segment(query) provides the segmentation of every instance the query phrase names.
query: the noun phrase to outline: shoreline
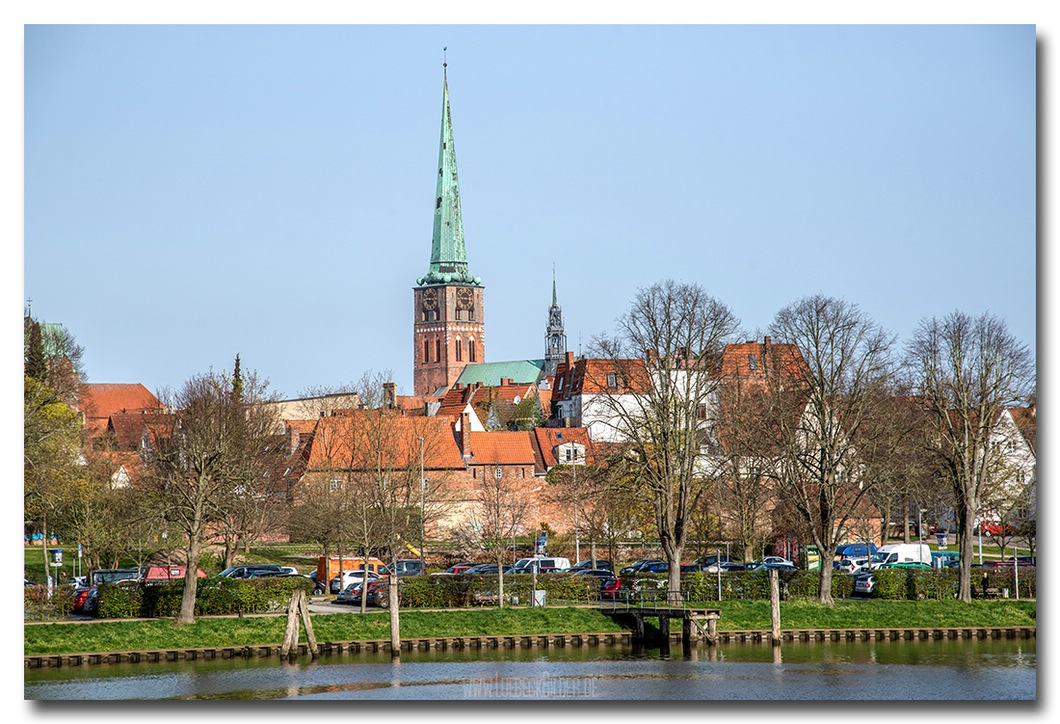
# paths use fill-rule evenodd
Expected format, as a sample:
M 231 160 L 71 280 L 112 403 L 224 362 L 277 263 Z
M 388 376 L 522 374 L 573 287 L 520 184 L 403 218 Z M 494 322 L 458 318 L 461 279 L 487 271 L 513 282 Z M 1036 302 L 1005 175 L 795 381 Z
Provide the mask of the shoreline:
M 970 627 L 815 629 L 781 629 L 777 645 L 785 643 L 818 643 L 862 641 L 887 642 L 937 640 L 1006 639 L 1036 639 L 1036 626 L 974 626 Z M 75 667 L 132 663 L 152 663 L 182 661 L 205 661 L 221 659 L 280 658 L 281 644 L 267 644 L 255 646 L 202 647 L 147 650 L 25 655 L 24 669 Z M 634 644 L 633 631 L 618 632 L 406 638 L 400 640 L 401 651 L 430 651 L 601 646 Z M 348 654 L 388 652 L 391 648 L 389 640 L 360 640 L 317 643 L 318 657 Z M 774 644 L 770 630 L 744 631 L 718 631 L 716 643 L 710 644 L 703 637 L 689 643 L 692 647 L 740 644 Z M 299 643 L 288 659 L 297 659 L 311 655 L 308 643 Z M 669 635 L 669 645 L 684 646 L 680 632 Z M 656 639 L 647 642 L 657 645 L 663 643 Z

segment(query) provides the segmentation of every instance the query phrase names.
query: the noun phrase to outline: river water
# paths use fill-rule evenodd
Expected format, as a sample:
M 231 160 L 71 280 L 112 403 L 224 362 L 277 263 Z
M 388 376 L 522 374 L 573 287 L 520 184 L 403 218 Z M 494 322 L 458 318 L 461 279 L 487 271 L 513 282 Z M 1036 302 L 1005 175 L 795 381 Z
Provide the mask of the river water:
M 700 643 L 686 656 L 679 645 L 667 652 L 623 646 L 405 652 L 399 663 L 392 663 L 388 654 L 345 654 L 292 662 L 264 659 L 112 665 L 25 670 L 24 684 L 26 700 L 107 700 L 150 699 L 249 700 L 273 699 L 472 700 L 479 699 L 706 700 L 1036 700 L 1036 644 L 1034 639 L 973 640 L 787 643 L 776 652 L 769 644 L 725 644 L 712 648 Z

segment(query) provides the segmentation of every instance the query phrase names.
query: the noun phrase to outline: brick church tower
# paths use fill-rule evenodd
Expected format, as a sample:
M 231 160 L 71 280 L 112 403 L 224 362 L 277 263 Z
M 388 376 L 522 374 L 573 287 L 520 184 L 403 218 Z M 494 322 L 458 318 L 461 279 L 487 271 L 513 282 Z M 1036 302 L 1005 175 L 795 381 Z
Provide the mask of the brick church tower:
M 466 364 L 485 362 L 484 319 L 484 289 L 480 278 L 471 276 L 468 270 L 461 214 L 456 159 L 453 138 L 445 64 L 443 64 L 443 107 L 430 266 L 427 274 L 417 280 L 414 289 L 414 393 L 421 396 L 433 395 L 452 387 Z

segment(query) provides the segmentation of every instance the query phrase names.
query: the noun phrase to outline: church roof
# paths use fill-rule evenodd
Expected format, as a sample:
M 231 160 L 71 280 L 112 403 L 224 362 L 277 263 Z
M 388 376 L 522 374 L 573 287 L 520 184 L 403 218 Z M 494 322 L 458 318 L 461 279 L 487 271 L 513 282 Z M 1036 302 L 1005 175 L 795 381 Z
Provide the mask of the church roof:
M 481 279 L 472 276 L 468 270 L 462 221 L 456 159 L 446 74 L 443 69 L 443 101 L 441 134 L 439 146 L 438 175 L 436 183 L 436 205 L 434 213 L 431 260 L 428 273 L 416 281 L 418 286 L 449 284 L 460 284 L 481 286 Z
M 507 361 L 469 364 L 465 366 L 455 384 L 467 386 L 478 384 L 489 386 L 501 386 L 501 379 L 510 379 L 513 384 L 527 384 L 536 383 L 543 373 L 544 365 L 544 360 L 516 360 Z

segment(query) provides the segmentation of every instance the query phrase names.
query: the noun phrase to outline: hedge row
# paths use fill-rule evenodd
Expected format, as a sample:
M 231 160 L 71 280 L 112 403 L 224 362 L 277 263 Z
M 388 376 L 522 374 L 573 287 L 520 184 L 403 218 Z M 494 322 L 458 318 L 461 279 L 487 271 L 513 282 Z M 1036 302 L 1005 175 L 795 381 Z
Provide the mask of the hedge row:
M 496 574 L 479 576 L 475 575 L 415 576 L 401 579 L 400 598 L 402 607 L 413 608 L 449 608 L 497 604 L 498 578 Z M 549 574 L 537 576 L 537 590 L 544 590 L 548 601 L 575 603 L 593 603 L 599 601 L 599 581 L 595 578 L 557 574 Z M 533 576 L 525 574 L 506 574 L 503 578 L 505 600 L 509 603 L 516 602 L 524 605 L 532 599 Z
M 289 578 L 233 579 L 207 578 L 198 580 L 195 613 L 199 615 L 213 615 L 286 612 L 292 591 L 300 588 L 311 595 L 314 582 L 304 577 Z M 180 611 L 185 584 L 181 581 L 147 586 L 126 586 L 118 584 L 103 584 L 99 585 L 99 618 L 148 618 L 176 616 Z
M 890 600 L 953 599 L 958 591 L 958 570 L 948 569 L 879 569 L 873 572 L 876 582 L 875 597 Z M 767 571 L 728 571 L 721 575 L 721 600 L 769 598 L 769 585 Z M 820 573 L 815 571 L 779 571 L 781 598 L 813 600 L 817 598 L 820 590 Z M 718 601 L 718 575 L 697 572 L 687 575 L 682 581 L 682 590 L 690 601 Z M 832 598 L 844 598 L 853 594 L 854 575 L 832 572 Z M 1013 573 L 988 570 L 986 588 L 1010 589 L 1010 597 L 1016 595 Z M 1024 598 L 1036 598 L 1036 572 L 1020 570 L 1019 579 L 1019 597 Z M 972 572 L 973 595 L 980 596 L 983 585 L 982 577 Z M 641 581 L 650 577 L 640 576 Z M 664 582 L 665 576 L 657 576 Z

